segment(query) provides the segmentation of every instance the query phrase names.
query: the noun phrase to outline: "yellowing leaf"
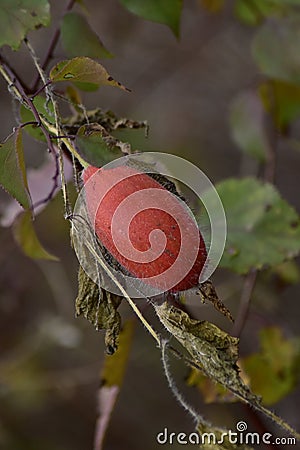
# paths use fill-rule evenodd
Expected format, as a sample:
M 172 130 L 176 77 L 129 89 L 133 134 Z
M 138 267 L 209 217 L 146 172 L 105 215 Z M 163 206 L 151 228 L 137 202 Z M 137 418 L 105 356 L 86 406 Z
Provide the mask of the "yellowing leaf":
M 300 270 L 299 266 L 295 260 L 288 260 L 272 268 L 272 272 L 276 274 L 278 276 L 282 283 L 291 284 L 297 284 L 300 280 Z
M 119 343 L 118 350 L 112 355 L 108 355 L 105 357 L 104 366 L 102 372 L 102 379 L 103 385 L 108 387 L 115 386 L 121 386 L 122 382 L 124 376 L 132 341 L 134 326 L 134 321 L 127 321 L 124 325 L 123 329 L 119 336 Z
M 22 133 L 19 128 L 7 141 L 0 145 L 0 183 L 6 191 L 18 201 L 23 208 L 28 209 L 30 208 L 31 202 L 27 181 L 22 142 Z
M 53 82 L 69 81 L 73 83 L 78 83 L 87 89 L 97 89 L 99 86 L 106 85 L 117 87 L 129 92 L 130 90 L 110 76 L 103 66 L 92 59 L 88 57 L 81 56 L 68 60 L 59 61 L 50 71 L 50 80 Z
M 14 237 L 16 241 L 26 255 L 34 259 L 44 259 L 56 261 L 59 259 L 45 250 L 38 239 L 38 238 L 33 227 L 31 216 L 31 212 L 27 211 L 19 215 L 16 220 L 13 227 Z
M 9 45 L 14 50 L 18 50 L 22 41 L 29 30 L 32 30 L 41 26 L 47 26 L 50 22 L 50 6 L 47 0 L 0 0 L 0 47 L 4 45 Z
M 219 12 L 223 9 L 224 5 L 224 0 L 198 0 L 201 6 L 205 8 L 208 12 L 215 13 Z
M 299 379 L 300 338 L 288 340 L 284 338 L 280 329 L 276 327 L 270 327 L 262 330 L 260 334 L 261 348 L 260 352 L 249 356 L 242 361 L 242 365 L 245 371 L 250 378 L 252 390 L 258 395 L 262 395 L 265 405 L 271 405 L 277 402 L 291 392 Z
M 300 116 L 300 87 L 296 85 L 277 80 L 270 80 L 260 86 L 259 91 L 264 107 L 272 116 L 276 126 L 282 131 L 283 129 Z
M 206 377 L 203 373 L 198 370 L 199 369 L 192 368 L 190 373 L 186 382 L 188 386 L 195 386 L 198 388 L 202 395 L 205 403 L 209 404 L 215 402 L 232 402 L 237 401 L 237 398 L 223 386 Z
M 94 449 L 102 449 L 103 440 L 109 424 L 110 418 L 116 402 L 125 372 L 132 340 L 134 321 L 127 321 L 124 325 L 122 332 L 120 334 L 119 349 L 111 356 L 106 355 L 102 375 L 102 386 L 99 390 L 98 397 L 98 402 L 99 416 L 97 421 L 94 442 Z

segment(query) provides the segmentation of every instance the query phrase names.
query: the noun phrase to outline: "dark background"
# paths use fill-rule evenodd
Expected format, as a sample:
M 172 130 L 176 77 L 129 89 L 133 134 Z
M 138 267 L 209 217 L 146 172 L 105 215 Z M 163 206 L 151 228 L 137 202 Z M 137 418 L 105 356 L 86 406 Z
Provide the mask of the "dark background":
M 214 15 L 205 11 L 197 1 L 185 1 L 181 23 L 181 37 L 178 42 L 167 27 L 140 19 L 126 11 L 117 0 L 99 1 L 86 0 L 90 23 L 116 58 L 102 62 L 114 77 L 133 90 L 131 94 L 107 87 L 83 96 L 87 108 L 109 108 L 121 116 L 150 122 L 150 136 L 146 141 L 142 131 L 136 132 L 135 145 L 142 150 L 166 152 L 182 156 L 194 163 L 206 173 L 214 183 L 231 176 L 256 175 L 257 165 L 236 147 L 231 138 L 228 117 L 229 104 L 240 91 L 257 86 L 262 77 L 252 59 L 250 45 L 255 29 L 241 24 L 232 14 L 230 1 L 222 13 Z M 91 449 L 97 410 L 96 399 L 104 353 L 103 333 L 96 333 L 91 325 L 83 319 L 74 319 L 74 301 L 77 290 L 77 261 L 70 246 L 69 225 L 63 218 L 63 204 L 58 196 L 34 222 L 44 246 L 60 258 L 60 262 L 35 262 L 25 257 L 15 245 L 10 229 L 0 228 L 0 447 L 4 449 L 82 450 Z M 162 369 L 159 352 L 142 326 L 137 322 L 133 345 L 123 386 L 107 433 L 105 449 L 152 450 L 160 447 L 156 442 L 156 434 L 166 427 L 172 432 L 193 432 L 193 422 L 176 402 L 168 388 Z M 288 338 L 299 332 L 299 285 L 280 289 L 272 277 L 261 276 L 253 295 L 253 305 L 241 339 L 241 356 L 258 350 L 257 330 L 260 326 L 270 324 L 280 325 Z M 204 405 L 199 392 L 183 384 L 188 371 L 181 363 L 174 361 L 172 368 L 176 379 L 190 401 L 209 421 L 235 429 L 237 420 L 246 420 L 252 432 L 264 423 L 275 435 L 286 435 L 263 418 L 258 419 L 242 404 L 222 404 Z M 284 197 L 300 212 L 299 183 L 300 154 L 280 142 L 277 157 L 276 184 Z M 218 270 L 214 278 L 220 296 L 235 314 L 239 303 L 242 279 L 225 270 Z M 52 2 L 53 23 L 50 29 L 42 29 L 28 36 L 42 59 L 64 6 L 62 2 Z M 299 388 L 275 405 L 276 412 L 296 427 L 299 410 Z M 0 83 L 1 107 L 1 140 L 11 131 L 14 123 L 9 94 L 1 78 Z M 199 319 L 206 318 L 230 331 L 230 325 L 208 306 L 202 306 L 198 297 L 188 296 L 188 304 Z M 18 72 L 30 83 L 35 72 L 24 49 L 18 56 L 7 50 L 6 54 Z M 27 139 L 26 158 L 29 166 L 37 167 L 46 156 L 43 147 Z M 125 303 L 122 307 L 124 317 L 134 316 Z M 55 60 L 65 57 L 59 45 L 55 54 Z M 144 314 L 157 325 L 149 308 Z M 292 131 L 296 137 L 300 130 L 297 122 Z M 8 200 L 1 194 L 3 204 Z M 170 449 L 182 448 L 174 444 Z

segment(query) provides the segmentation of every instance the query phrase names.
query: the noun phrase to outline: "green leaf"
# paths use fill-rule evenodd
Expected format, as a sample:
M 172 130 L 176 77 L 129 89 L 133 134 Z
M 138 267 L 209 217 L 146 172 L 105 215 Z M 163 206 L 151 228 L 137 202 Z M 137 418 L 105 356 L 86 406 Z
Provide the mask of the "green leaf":
M 76 145 L 78 152 L 86 162 L 96 167 L 100 167 L 124 155 L 120 149 L 116 146 L 116 142 L 119 142 L 106 132 L 102 127 L 97 124 L 91 124 L 89 125 L 85 125 L 80 127 L 76 135 Z
M 241 274 L 246 274 L 251 268 L 262 269 L 265 265 L 274 266 L 280 264 L 285 260 L 296 256 L 300 250 L 300 228 L 299 217 L 293 208 L 285 201 L 271 184 L 264 183 L 251 178 L 243 179 L 228 179 L 220 183 L 216 187 L 224 207 L 227 220 L 227 240 L 225 249 L 220 265 Z M 212 208 L 214 200 L 210 198 L 206 199 L 211 202 Z
M 260 28 L 253 41 L 252 50 L 253 56 L 261 71 L 266 75 L 272 78 L 279 79 L 288 82 L 298 84 L 300 83 L 300 53 L 297 44 L 300 38 L 300 15 L 295 15 L 284 19 L 271 21 L 266 23 Z
M 29 209 L 31 205 L 31 200 L 27 182 L 26 171 L 24 159 L 22 139 L 22 133 L 19 128 L 7 141 L 0 145 L 0 183 L 5 190 L 18 201 L 23 208 Z
M 299 378 L 300 338 L 287 340 L 283 337 L 280 329 L 276 327 L 261 329 L 260 336 L 261 348 L 259 353 L 253 354 L 245 358 L 242 362 L 243 367 L 251 381 L 251 387 L 255 393 L 262 396 L 263 400 L 266 405 L 271 405 L 277 402 L 291 392 L 295 386 Z
M 279 130 L 284 131 L 285 127 L 300 116 L 300 86 L 277 80 L 270 80 L 260 86 L 259 91 L 264 107 L 272 116 L 275 124 Z
M 46 98 L 41 95 L 39 95 L 34 98 L 33 102 L 37 110 L 42 117 L 46 118 L 48 122 L 53 123 L 54 119 L 53 105 L 50 103 L 46 104 Z M 26 132 L 32 137 L 39 141 L 46 142 L 46 138 L 40 128 L 34 125 L 29 125 L 25 127 Z M 22 123 L 31 122 L 36 120 L 31 111 L 21 104 L 20 111 L 20 115 Z
M 96 89 L 102 85 L 107 85 L 121 88 L 126 91 L 130 91 L 129 89 L 111 77 L 103 66 L 90 58 L 81 56 L 68 60 L 61 61 L 52 68 L 50 72 L 50 80 L 53 82 L 69 81 L 87 89 Z
M 70 12 L 64 15 L 61 27 L 61 32 L 62 46 L 69 57 L 86 56 L 93 58 L 109 58 L 113 56 L 110 52 L 108 52 L 95 32 L 91 28 L 85 18 L 81 15 L 74 12 Z
M 236 0 L 234 7 L 234 11 L 236 16 L 243 22 L 248 25 L 257 25 L 263 21 L 266 18 L 270 16 L 275 16 L 279 17 L 286 14 L 290 11 L 289 6 L 293 4 L 293 2 L 298 0 L 253 0 Z
M 14 223 L 13 230 L 15 239 L 25 254 L 31 258 L 36 259 L 43 259 L 57 261 L 58 259 L 57 257 L 51 254 L 43 248 L 35 232 L 32 222 L 31 211 L 26 211 L 28 212 L 21 213 L 17 218 Z
M 121 4 L 131 12 L 147 20 L 165 24 L 171 28 L 171 29 L 177 38 L 179 35 L 180 18 L 182 9 L 182 0 L 120 0 Z
M 9 45 L 14 50 L 18 50 L 22 41 L 29 30 L 32 30 L 41 26 L 48 26 L 50 22 L 50 6 L 47 0 L 0 0 L 0 47 L 4 45 Z
M 255 92 L 247 91 L 235 98 L 230 107 L 230 122 L 232 138 L 239 147 L 246 153 L 252 156 L 260 162 L 264 162 L 268 151 L 269 144 L 268 139 L 264 125 L 264 111 L 261 103 Z

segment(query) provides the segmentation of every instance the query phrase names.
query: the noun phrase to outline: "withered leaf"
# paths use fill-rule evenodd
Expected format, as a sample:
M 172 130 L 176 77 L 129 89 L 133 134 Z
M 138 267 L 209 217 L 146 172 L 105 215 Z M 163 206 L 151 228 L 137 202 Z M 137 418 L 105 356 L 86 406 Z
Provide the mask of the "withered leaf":
M 192 357 L 192 362 L 206 374 L 211 379 L 219 383 L 230 391 L 239 398 L 264 414 L 298 439 L 300 439 L 300 434 L 296 431 L 287 423 L 271 411 L 262 405 L 260 398 L 251 392 L 249 388 L 245 385 L 239 374 L 239 369 L 237 365 L 239 339 L 230 335 L 213 324 L 206 321 L 200 321 L 190 318 L 187 313 L 165 302 L 161 305 L 156 305 L 155 310 L 161 322 L 166 328 L 182 345 Z
M 238 345 L 239 339 L 231 336 L 213 324 L 206 321 L 200 321 L 190 318 L 187 313 L 165 302 L 161 306 L 155 306 L 156 312 L 160 320 L 171 334 L 180 342 L 192 357 L 194 362 L 200 366 L 207 376 L 226 387 L 239 397 L 250 403 L 259 404 L 259 398 L 250 392 L 249 388 L 244 384 L 239 375 L 239 370 L 236 363 L 238 358 Z
M 197 426 L 197 430 L 201 438 L 201 442 L 200 446 L 201 450 L 233 450 L 237 449 L 246 450 L 254 450 L 253 448 L 245 444 L 238 444 L 233 443 L 233 438 L 229 439 L 229 430 L 218 428 L 213 426 L 206 423 L 199 423 Z
M 203 303 L 207 300 L 211 302 L 216 310 L 220 312 L 232 322 L 234 322 L 234 320 L 231 314 L 231 313 L 221 300 L 219 298 L 217 294 L 214 286 L 211 281 L 212 280 L 206 280 L 206 281 L 202 283 L 199 287 L 199 292 L 201 296 Z
M 95 326 L 96 330 L 106 330 L 105 337 L 105 342 L 107 353 L 112 354 L 117 350 L 118 344 L 118 338 L 121 326 L 121 319 L 120 315 L 117 311 L 122 299 L 122 297 L 116 295 L 108 292 L 101 288 L 91 280 L 80 265 L 78 276 L 78 295 L 75 302 L 76 310 L 76 317 L 82 315 Z

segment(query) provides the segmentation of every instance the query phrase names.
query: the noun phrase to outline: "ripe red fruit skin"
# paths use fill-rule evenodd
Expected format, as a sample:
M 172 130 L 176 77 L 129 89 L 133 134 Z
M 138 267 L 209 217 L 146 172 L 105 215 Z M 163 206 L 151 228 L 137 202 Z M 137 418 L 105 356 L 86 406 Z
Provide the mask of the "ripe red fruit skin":
M 162 190 L 162 194 L 166 194 L 166 190 L 162 185 L 146 174 L 128 166 L 121 166 L 110 169 L 99 169 L 89 165 L 83 173 L 86 203 L 91 222 L 100 241 L 118 262 L 132 275 L 151 285 L 153 281 L 146 279 L 163 273 L 173 264 L 179 252 L 182 239 L 179 226 L 172 215 L 172 211 L 176 211 L 181 220 L 181 228 L 183 233 L 196 232 L 200 240 L 196 243 L 199 249 L 195 250 L 195 245 L 190 239 L 186 249 L 183 247 L 184 256 L 188 262 L 190 254 L 194 252 L 196 256 L 190 263 L 190 270 L 183 278 L 179 272 L 169 291 L 174 292 L 184 291 L 198 286 L 200 273 L 206 261 L 207 255 L 205 245 L 201 234 L 180 200 L 173 194 L 169 194 L 167 202 L 155 207 L 148 208 L 146 199 L 147 191 L 139 193 L 145 196 L 145 204 L 130 222 L 129 229 L 130 244 L 137 250 L 145 253 L 150 247 L 149 236 L 152 230 L 160 230 L 164 233 L 166 240 L 164 251 L 153 260 L 144 262 L 135 261 L 126 253 L 127 258 L 121 254 L 114 242 L 112 234 L 112 224 L 117 236 L 125 245 L 128 240 L 124 234 L 124 229 L 129 219 L 127 212 L 130 208 L 123 208 L 122 214 L 117 217 L 113 218 L 117 208 L 125 200 L 130 201 L 130 196 L 146 189 L 155 189 L 156 201 L 163 197 L 157 189 Z M 156 287 L 163 290 L 172 280 L 162 278 Z M 165 205 L 171 214 L 165 211 Z M 135 208 L 135 204 L 130 205 Z M 142 211 L 143 207 L 147 208 Z

